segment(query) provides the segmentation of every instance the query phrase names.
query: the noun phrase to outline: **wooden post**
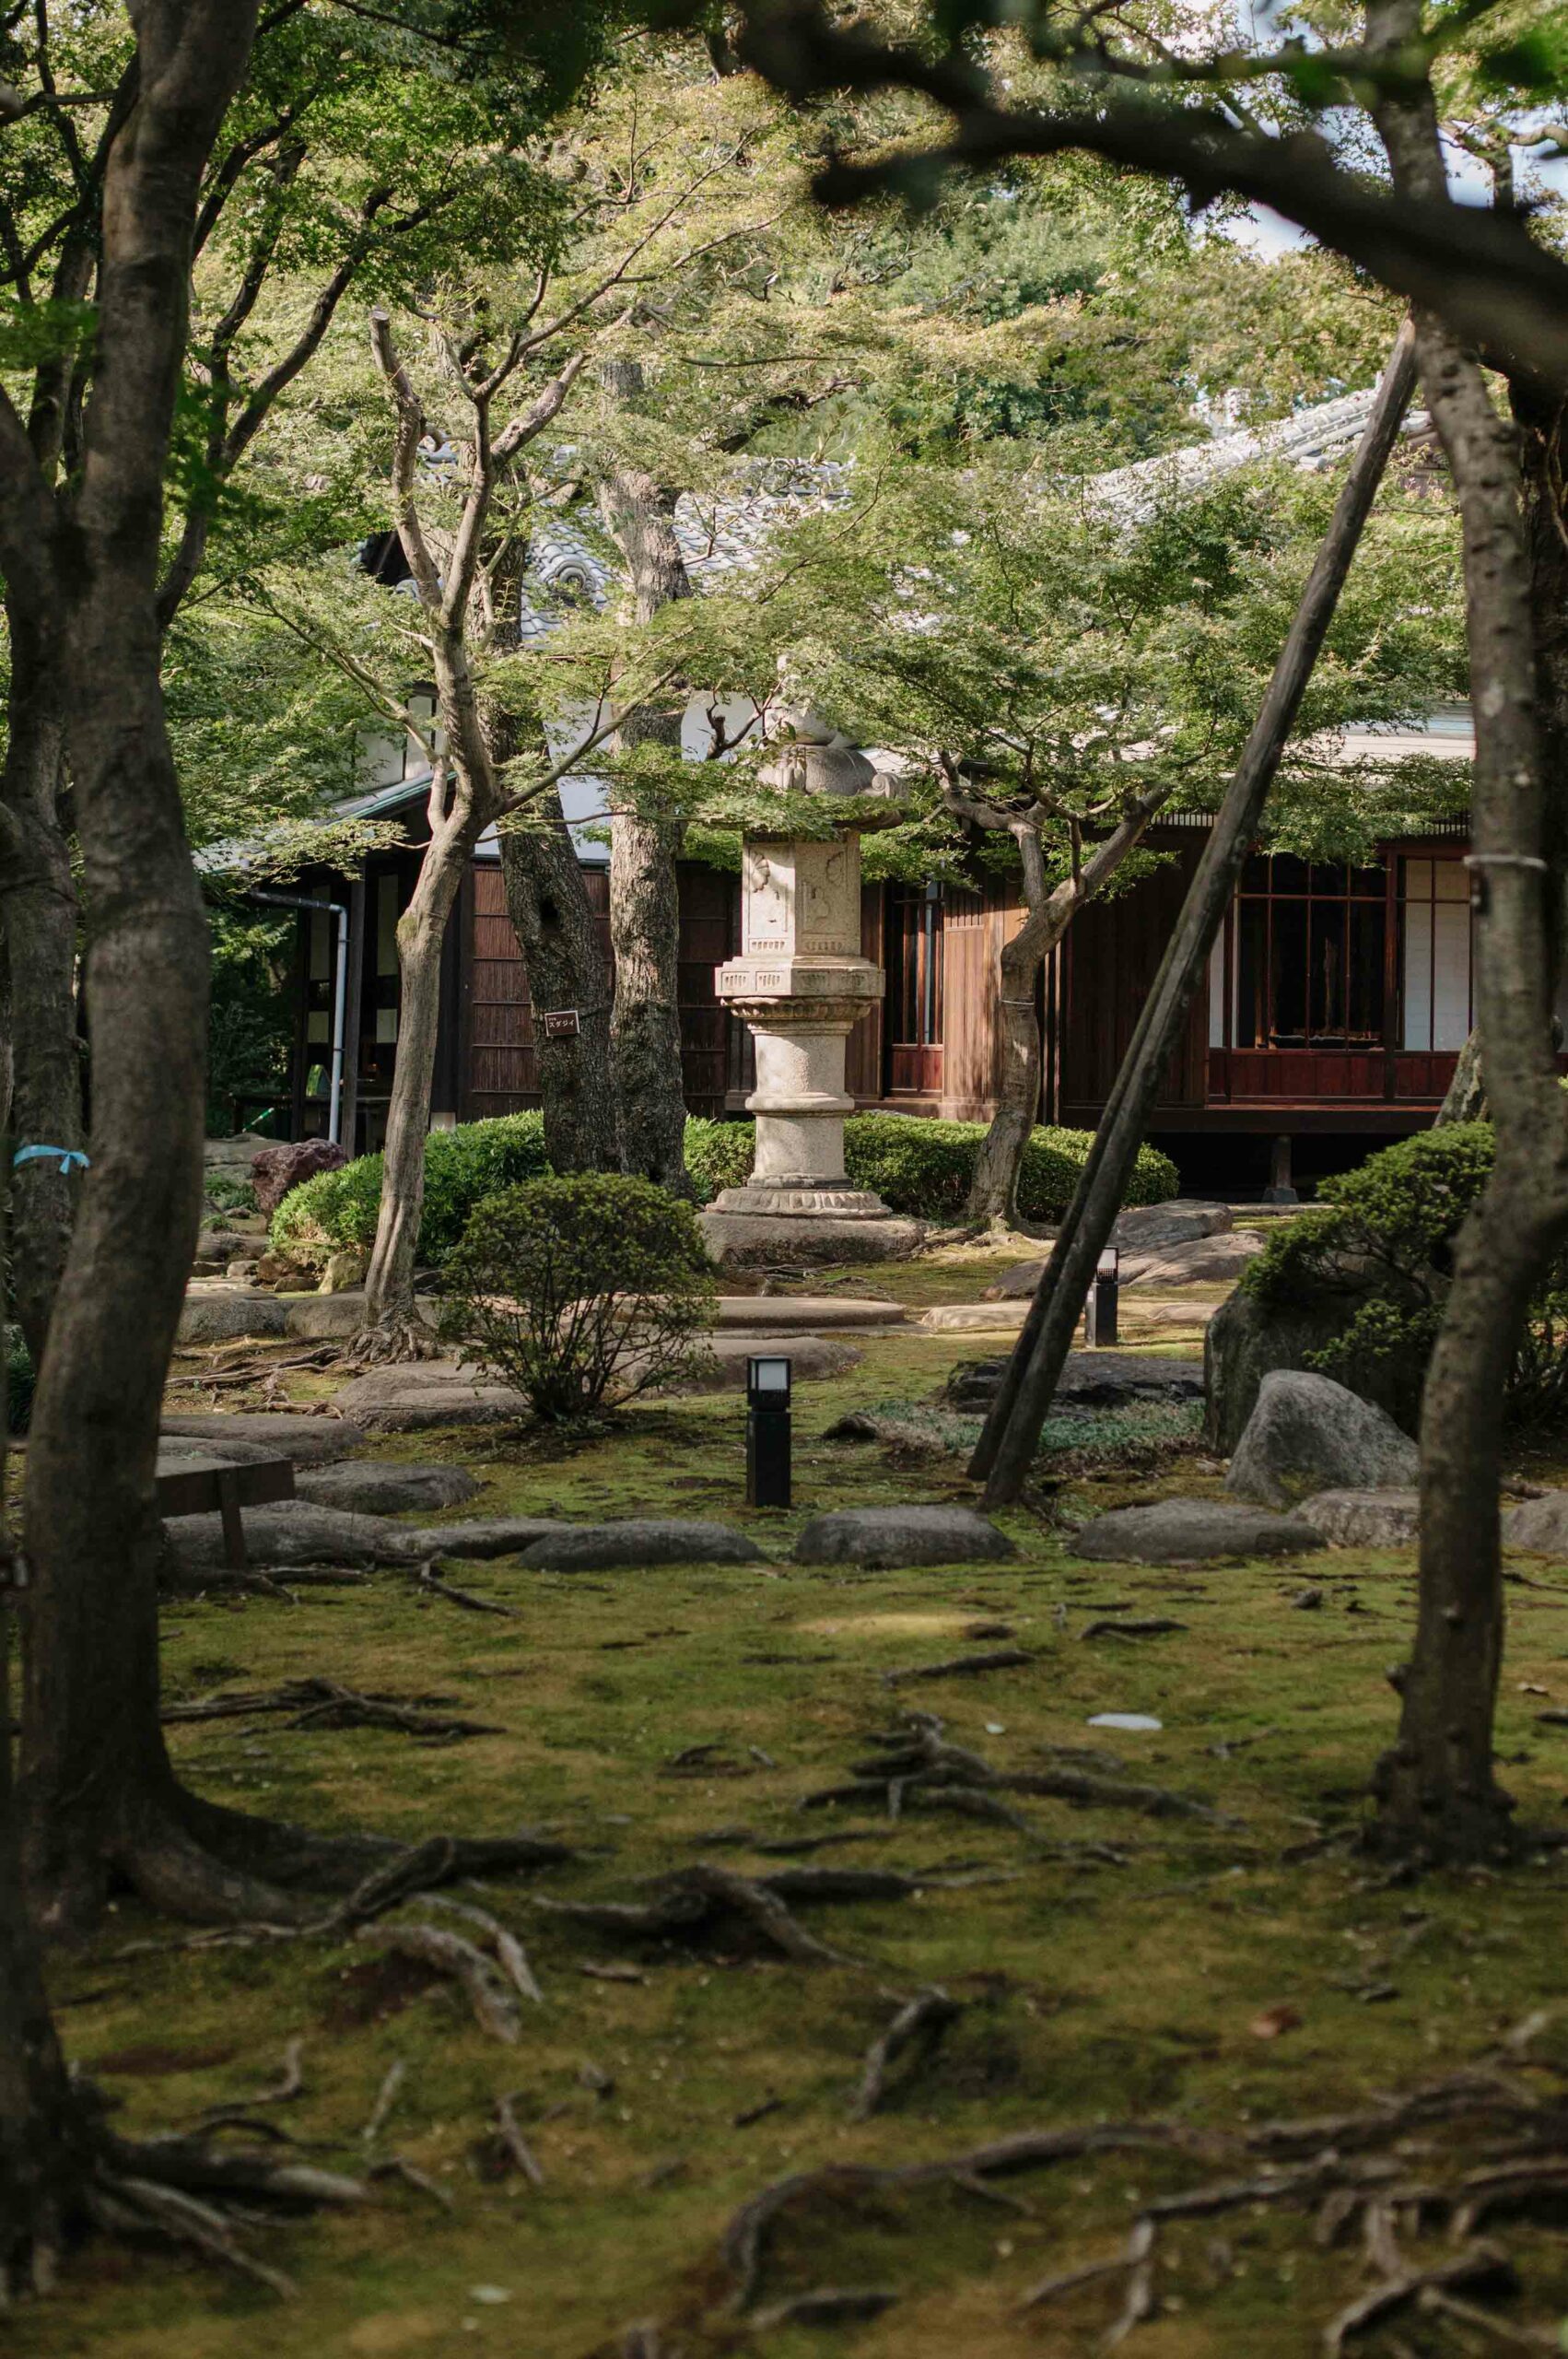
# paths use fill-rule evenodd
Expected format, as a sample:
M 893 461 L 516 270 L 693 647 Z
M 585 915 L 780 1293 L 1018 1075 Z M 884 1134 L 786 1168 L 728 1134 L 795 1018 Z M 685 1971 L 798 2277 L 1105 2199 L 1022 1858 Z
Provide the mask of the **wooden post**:
M 1292 1139 L 1287 1133 L 1273 1138 L 1270 1152 L 1270 1182 L 1264 1192 L 1264 1202 L 1272 1204 L 1294 1204 L 1300 1200 L 1293 1183 L 1292 1161 Z
M 345 948 L 347 969 L 344 1018 L 343 1076 L 340 1119 L 341 1144 L 350 1160 L 358 1153 L 357 1132 L 367 900 L 366 866 L 362 857 L 349 879 L 347 898 L 348 917 Z
M 972 1461 L 971 1476 L 987 1480 L 987 1505 L 1013 1502 L 1024 1486 L 1098 1259 L 1117 1215 L 1165 1065 L 1230 901 L 1402 420 L 1415 381 L 1415 334 L 1409 320 L 1402 325 L 1321 549 L 1312 569 L 1263 703 L 1205 847 L 1166 952 L 1101 1119 L 1090 1156 Z

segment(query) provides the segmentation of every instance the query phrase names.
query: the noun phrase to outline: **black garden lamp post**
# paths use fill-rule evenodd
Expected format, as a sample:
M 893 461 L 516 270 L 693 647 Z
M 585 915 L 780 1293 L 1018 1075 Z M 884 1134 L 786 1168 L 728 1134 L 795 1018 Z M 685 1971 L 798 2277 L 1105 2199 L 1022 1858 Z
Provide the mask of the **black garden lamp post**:
M 791 1503 L 790 1434 L 790 1360 L 784 1356 L 753 1356 L 747 1362 L 747 1398 L 746 1498 L 748 1506 L 788 1508 Z
M 1094 1280 L 1088 1297 L 1085 1317 L 1085 1342 L 1091 1349 L 1114 1346 L 1117 1340 L 1117 1319 L 1119 1286 L 1117 1250 L 1112 1246 L 1099 1255 Z

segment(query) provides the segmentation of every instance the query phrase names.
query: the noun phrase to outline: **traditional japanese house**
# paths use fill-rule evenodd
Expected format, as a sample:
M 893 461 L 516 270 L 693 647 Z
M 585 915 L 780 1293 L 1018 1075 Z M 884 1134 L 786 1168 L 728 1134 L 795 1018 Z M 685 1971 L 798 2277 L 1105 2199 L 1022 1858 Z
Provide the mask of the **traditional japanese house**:
M 1289 1184 L 1292 1163 L 1332 1168 L 1382 1139 L 1429 1124 L 1441 1101 L 1471 1020 L 1469 886 L 1462 821 L 1384 842 L 1368 865 L 1313 863 L 1260 849 L 1249 861 L 1162 1090 L 1152 1132 L 1203 1185 Z M 300 911 L 296 1042 L 288 1102 L 271 1107 L 274 1125 L 299 1136 L 329 1130 L 334 1050 L 343 1048 L 338 1133 L 353 1152 L 380 1143 L 399 1027 L 396 925 L 418 865 L 427 773 L 399 739 L 367 747 L 365 787 L 334 816 L 403 819 L 404 843 L 369 856 L 354 876 L 314 871 L 298 889 L 315 908 Z M 996 1091 L 996 951 L 1023 919 L 1015 889 L 867 885 L 862 893 L 862 951 L 886 970 L 886 1000 L 850 1036 L 848 1084 L 860 1106 L 922 1115 L 988 1119 Z M 1208 820 L 1190 812 L 1157 825 L 1145 840 L 1162 863 L 1129 891 L 1080 911 L 1042 980 L 1042 1120 L 1090 1128 L 1103 1107 L 1198 859 Z M 447 944 L 433 1119 L 439 1127 L 536 1104 L 533 1022 L 519 946 L 507 915 L 497 848 L 482 842 L 460 898 Z M 713 971 L 739 947 L 739 877 L 690 861 L 680 867 L 680 1004 L 686 1103 L 695 1114 L 740 1113 L 751 1085 L 749 1037 L 716 1000 Z M 718 505 L 681 502 L 676 522 L 695 582 L 750 563 L 780 511 L 834 504 L 848 496 L 841 469 L 765 473 Z M 1317 465 L 1359 432 L 1370 394 L 1321 405 L 1259 435 L 1238 434 L 1101 479 L 1106 494 L 1134 519 L 1165 481 L 1202 481 L 1269 447 Z M 564 523 L 533 554 L 544 597 L 524 631 L 549 629 L 548 593 L 603 600 L 612 589 L 602 556 Z M 608 937 L 608 855 L 595 780 L 565 781 L 562 803 Z M 1472 746 L 1468 714 L 1454 710 L 1406 737 L 1369 733 L 1345 741 L 1346 757 L 1397 758 L 1417 751 L 1467 760 Z M 377 570 L 395 587 L 402 556 L 390 539 L 369 553 Z M 701 747 L 710 698 L 693 697 L 686 720 L 691 751 Z

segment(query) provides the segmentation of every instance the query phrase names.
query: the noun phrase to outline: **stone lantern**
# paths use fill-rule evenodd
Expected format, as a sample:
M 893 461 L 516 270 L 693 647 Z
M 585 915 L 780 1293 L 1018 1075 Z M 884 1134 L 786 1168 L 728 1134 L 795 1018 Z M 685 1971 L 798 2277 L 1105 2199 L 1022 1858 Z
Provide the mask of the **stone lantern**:
M 762 785 L 829 802 L 878 798 L 889 805 L 884 817 L 857 813 L 825 838 L 747 831 L 743 846 L 742 954 L 716 970 L 717 996 L 746 1022 L 755 1043 L 756 1086 L 746 1105 L 755 1118 L 756 1147 L 754 1173 L 746 1186 L 724 1191 L 702 1219 L 710 1250 L 720 1261 L 882 1258 L 912 1251 L 922 1235 L 921 1224 L 895 1216 L 878 1195 L 850 1184 L 844 1164 L 844 1121 L 855 1106 L 844 1085 L 849 1031 L 883 996 L 884 974 L 860 955 L 860 834 L 900 818 L 897 780 L 881 772 L 839 733 L 809 713 L 790 716 L 790 735 L 758 775 Z

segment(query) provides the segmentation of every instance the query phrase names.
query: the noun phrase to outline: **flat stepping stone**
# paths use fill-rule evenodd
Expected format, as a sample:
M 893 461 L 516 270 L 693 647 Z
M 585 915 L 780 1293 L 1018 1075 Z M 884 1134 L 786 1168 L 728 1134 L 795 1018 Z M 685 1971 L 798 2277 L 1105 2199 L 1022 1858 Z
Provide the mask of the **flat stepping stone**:
M 1258 1508 L 1198 1499 L 1175 1498 L 1114 1510 L 1085 1525 L 1070 1545 L 1072 1555 L 1104 1561 L 1180 1565 L 1223 1558 L 1246 1559 L 1302 1554 L 1326 1546 L 1324 1535 L 1301 1518 L 1278 1515 Z
M 491 1519 L 481 1518 L 430 1526 L 397 1527 L 408 1545 L 408 1554 L 421 1562 L 439 1555 L 481 1560 L 519 1554 L 534 1542 L 567 1528 L 554 1519 L 535 1517 L 507 1517 Z
M 199 1444 L 203 1452 L 241 1463 L 276 1455 L 289 1458 L 297 1466 L 327 1464 L 362 1450 L 368 1438 L 365 1426 L 343 1418 L 284 1412 L 191 1413 L 166 1414 L 160 1426 L 160 1450 L 178 1443 Z
M 335 1404 L 368 1432 L 418 1430 L 435 1426 L 482 1425 L 518 1421 L 527 1414 L 525 1401 L 514 1389 L 481 1379 L 471 1366 L 449 1359 L 414 1362 L 373 1369 L 345 1384 L 335 1395 Z
M 685 1563 L 752 1563 L 766 1561 L 763 1551 L 747 1535 L 721 1523 L 701 1520 L 634 1519 L 596 1524 L 556 1527 L 524 1551 L 521 1561 L 527 1568 L 566 1571 L 592 1570 Z
M 782 1329 L 808 1332 L 825 1329 L 897 1326 L 908 1323 L 905 1306 L 882 1299 L 805 1296 L 719 1296 L 714 1323 L 719 1331 L 739 1330 L 750 1332 L 772 1332 Z
M 1326 1376 L 1296 1369 L 1275 1369 L 1264 1377 L 1255 1406 L 1235 1449 L 1226 1479 L 1226 1490 L 1240 1499 L 1278 1508 L 1287 1508 L 1294 1498 L 1328 1490 L 1364 1493 L 1389 1489 L 1410 1490 L 1419 1484 L 1420 1458 L 1417 1445 L 1384 1410 Z
M 178 1344 L 197 1345 L 253 1337 L 265 1340 L 287 1334 L 289 1305 L 286 1298 L 247 1287 L 215 1285 L 188 1292 L 182 1307 L 177 1332 Z
M 832 1511 L 811 1520 L 799 1534 L 793 1554 L 799 1563 L 848 1563 L 887 1568 L 1012 1558 L 1017 1553 L 1012 1542 L 985 1517 L 971 1509 L 954 1506 L 855 1508 Z
M 1303 1501 L 1293 1511 L 1296 1518 L 1312 1525 L 1331 1545 L 1399 1549 L 1415 1545 L 1419 1536 L 1420 1493 L 1414 1488 L 1395 1487 L 1380 1489 L 1328 1488 Z
M 466 1469 L 445 1464 L 353 1459 L 309 1470 L 297 1478 L 297 1496 L 311 1503 L 364 1514 L 394 1515 L 418 1510 L 428 1512 L 462 1505 L 476 1496 L 482 1485 Z
M 944 1305 L 930 1308 L 921 1315 L 917 1324 L 927 1332 L 1014 1332 L 1024 1324 L 1030 1307 L 1029 1299 L 993 1299 L 976 1304 Z
M 1265 1247 L 1265 1239 L 1252 1232 L 1239 1231 L 1226 1234 L 1215 1234 L 1148 1252 L 1122 1252 L 1119 1273 L 1123 1285 L 1157 1287 L 1228 1282 L 1239 1277 Z
M 845 1337 L 794 1333 L 780 1334 L 777 1332 L 712 1332 L 701 1339 L 702 1358 L 690 1374 L 657 1390 L 660 1394 L 674 1395 L 745 1390 L 749 1357 L 760 1355 L 789 1357 L 793 1382 L 828 1379 L 848 1373 L 864 1358 L 860 1347 Z
M 357 1335 L 365 1323 L 366 1312 L 364 1290 L 345 1290 L 296 1297 L 288 1302 L 286 1331 L 290 1336 L 308 1341 L 338 1340 Z
M 1204 1395 L 1203 1362 L 1200 1357 L 1181 1358 L 1113 1350 L 1070 1352 L 1052 1403 L 1055 1409 L 1104 1409 L 1160 1402 L 1202 1402 Z M 1001 1357 L 960 1363 L 951 1374 L 941 1396 L 948 1406 L 967 1414 L 983 1414 L 990 1408 L 1009 1361 Z

